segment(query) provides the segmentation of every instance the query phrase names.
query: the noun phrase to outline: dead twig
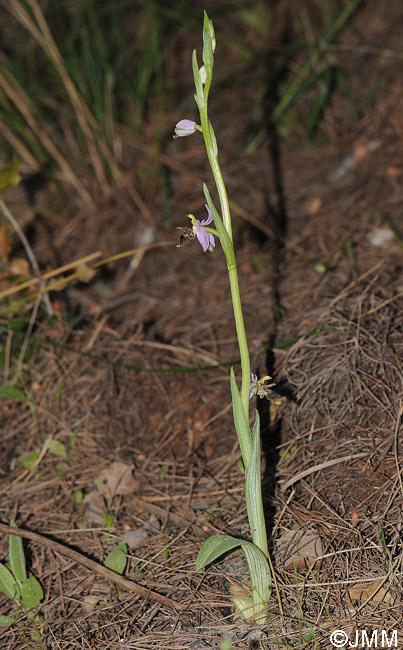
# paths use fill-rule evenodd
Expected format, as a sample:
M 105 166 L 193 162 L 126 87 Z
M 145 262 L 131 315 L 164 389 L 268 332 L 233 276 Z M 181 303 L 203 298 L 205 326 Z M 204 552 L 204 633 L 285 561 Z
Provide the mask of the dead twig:
M 118 574 L 74 550 L 62 544 L 42 535 L 29 531 L 8 526 L 0 523 L 0 532 L 10 535 L 14 535 L 28 539 L 34 542 L 52 549 L 58 552 L 84 567 L 123 587 L 132 592 L 149 599 L 178 610 L 184 610 L 187 606 L 176 602 L 171 599 L 144 587 Z

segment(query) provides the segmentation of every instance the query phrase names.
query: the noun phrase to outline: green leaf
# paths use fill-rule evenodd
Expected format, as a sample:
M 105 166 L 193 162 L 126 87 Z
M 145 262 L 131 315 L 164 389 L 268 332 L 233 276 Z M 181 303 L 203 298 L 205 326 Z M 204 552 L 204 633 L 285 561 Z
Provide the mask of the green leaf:
M 238 618 L 243 620 L 247 620 L 253 616 L 253 610 L 254 604 L 252 598 L 247 596 L 231 595 L 231 599 L 234 603 L 235 613 L 233 617 L 234 621 Z
M 257 623 L 261 624 L 265 623 L 267 617 L 265 609 L 270 598 L 272 589 L 272 582 L 270 569 L 267 558 L 255 544 L 245 541 L 242 545 L 242 549 L 245 555 L 248 566 L 249 573 L 252 585 L 252 595 L 254 604 L 253 615 Z
M 208 75 L 211 79 L 214 61 L 213 50 L 212 38 L 214 35 L 214 30 L 212 22 L 208 17 L 206 11 L 204 11 L 203 36 L 203 49 L 202 56 L 206 69 Z
M 19 463 L 26 469 L 30 469 L 35 462 L 36 462 L 38 458 L 38 454 L 35 452 L 31 452 L 19 458 Z
M 83 501 L 84 497 L 84 494 L 82 490 L 76 490 L 74 493 L 74 498 L 77 505 L 81 505 Z
M 12 399 L 16 399 L 20 400 L 24 402 L 28 402 L 30 401 L 28 397 L 21 391 L 18 389 L 11 386 L 1 386 L 0 389 L 0 397 L 3 397 Z
M 0 615 L 0 626 L 2 627 L 6 627 L 10 625 L 14 622 L 14 618 L 10 616 L 2 615 Z
M 117 545 L 117 547 L 125 553 L 126 556 L 128 552 L 128 548 L 126 543 L 122 541 L 119 541 Z
M 21 537 L 14 535 L 9 535 L 9 555 L 11 567 L 13 573 L 16 579 L 22 584 L 27 577 L 26 572 L 25 553 L 24 555 L 23 545 Z
M 59 440 L 53 439 L 49 444 L 48 448 L 50 452 L 51 453 L 56 456 L 60 457 L 66 460 L 68 459 L 68 455 L 67 453 L 66 446 L 61 442 Z
M 18 159 L 13 158 L 11 162 L 5 167 L 0 171 L 0 195 L 2 195 L 6 189 L 18 185 L 22 177 L 19 174 L 19 167 L 20 163 Z
M 240 447 L 245 468 L 247 469 L 250 462 L 252 451 L 252 443 L 249 425 L 242 403 L 240 393 L 237 385 L 233 368 L 231 368 L 230 377 L 230 382 L 232 398 L 233 414 L 235 427 Z
M 267 558 L 258 547 L 254 544 L 241 539 L 234 538 L 228 535 L 213 535 L 204 543 L 199 552 L 196 563 L 196 570 L 199 570 L 225 553 L 237 547 L 241 547 L 247 561 L 252 588 L 253 607 L 249 608 L 249 601 L 247 602 L 248 608 L 245 614 L 248 618 L 254 616 L 257 623 L 260 624 L 264 623 L 267 617 L 265 610 L 271 594 L 272 587 L 271 574 Z M 243 603 L 241 609 L 244 607 L 245 603 Z
M 0 590 L 10 598 L 16 601 L 18 593 L 18 588 L 14 577 L 7 567 L 3 564 L 0 563 Z
M 208 538 L 199 551 L 196 562 L 196 571 L 197 571 L 204 567 L 225 553 L 241 545 L 245 541 L 226 535 L 216 534 Z
M 105 566 L 115 572 L 122 575 L 125 569 L 127 561 L 126 553 L 117 546 L 116 545 L 109 553 L 105 561 Z
M 54 396 L 57 407 L 60 409 L 61 404 L 61 400 L 62 386 L 58 386 L 55 390 L 54 392 Z
M 249 464 L 246 468 L 245 479 L 245 496 L 249 520 L 252 536 L 254 542 L 266 557 L 268 552 L 267 541 L 267 537 L 263 507 L 261 485 L 261 465 L 260 442 L 260 419 L 259 414 L 256 410 L 256 417 L 252 433 L 252 452 Z
M 333 76 L 332 69 L 328 66 L 325 70 L 318 84 L 318 93 L 308 121 L 307 130 L 307 134 L 310 139 L 312 137 L 322 114 L 326 101 L 331 89 L 332 79 Z
M 196 98 L 195 96 L 196 101 L 199 111 L 203 108 L 204 102 L 204 94 L 203 85 L 201 80 L 197 58 L 196 50 L 194 50 L 192 57 L 192 66 L 195 85 L 196 93 Z
M 101 515 L 103 517 L 104 521 L 104 528 L 111 529 L 113 528 L 113 519 L 111 514 L 102 512 Z
M 234 249 L 232 241 L 214 205 L 210 194 L 206 184 L 203 184 L 203 189 L 207 204 L 212 213 L 217 232 L 225 255 L 228 267 L 235 267 L 236 263 Z
M 22 587 L 22 600 L 23 604 L 27 609 L 31 609 L 37 607 L 40 603 L 44 596 L 42 588 L 38 580 L 33 576 L 32 576 L 24 580 Z

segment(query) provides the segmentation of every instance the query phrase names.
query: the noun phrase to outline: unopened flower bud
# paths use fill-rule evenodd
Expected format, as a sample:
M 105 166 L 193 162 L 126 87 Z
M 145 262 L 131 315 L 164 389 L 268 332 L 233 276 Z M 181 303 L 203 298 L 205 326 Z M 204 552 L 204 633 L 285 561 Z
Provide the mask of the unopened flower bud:
M 183 137 L 191 135 L 196 132 L 196 124 L 193 120 L 183 119 L 178 122 L 175 127 L 175 137 Z

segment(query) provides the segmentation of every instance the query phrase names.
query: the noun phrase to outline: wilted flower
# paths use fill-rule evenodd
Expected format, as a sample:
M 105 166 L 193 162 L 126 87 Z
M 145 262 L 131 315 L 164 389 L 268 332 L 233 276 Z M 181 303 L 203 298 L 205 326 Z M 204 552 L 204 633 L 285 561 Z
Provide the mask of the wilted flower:
M 196 132 L 196 122 L 187 119 L 183 119 L 178 122 L 175 127 L 175 137 L 183 137 L 191 135 Z
M 251 372 L 251 378 L 250 391 L 249 400 L 255 395 L 261 398 L 265 397 L 265 398 L 274 402 L 275 404 L 280 405 L 281 401 L 277 398 L 279 397 L 276 392 L 270 389 L 277 384 L 272 383 L 265 385 L 266 381 L 273 379 L 269 376 L 266 376 L 258 380 L 257 376 Z

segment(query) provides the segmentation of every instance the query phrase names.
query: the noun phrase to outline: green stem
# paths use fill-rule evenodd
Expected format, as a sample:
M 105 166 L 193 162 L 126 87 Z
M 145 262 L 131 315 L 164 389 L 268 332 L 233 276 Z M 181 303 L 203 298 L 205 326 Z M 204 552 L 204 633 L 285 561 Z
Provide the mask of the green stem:
M 236 329 L 241 359 L 242 377 L 241 399 L 246 416 L 249 420 L 250 363 L 249 353 L 244 322 L 239 287 L 237 268 L 234 255 L 231 260 L 226 254 L 227 266 L 228 270 Z M 219 196 L 223 223 L 232 242 L 232 231 L 230 209 L 227 193 L 225 185 L 218 160 L 216 138 L 208 117 L 207 100 L 209 92 L 205 92 L 204 99 L 204 104 L 200 111 L 200 116 L 206 150 Z
M 241 400 L 246 416 L 249 420 L 249 408 L 250 376 L 250 362 L 249 353 L 245 329 L 240 295 L 237 268 L 236 263 L 228 267 L 228 270 L 234 315 L 237 335 L 241 360 L 242 377 Z
M 207 154 L 210 164 L 219 196 L 222 218 L 225 227 L 232 241 L 232 229 L 229 203 L 227 193 L 220 166 L 218 161 L 218 157 L 215 152 L 216 146 L 213 141 L 212 133 L 212 128 L 208 118 L 207 103 L 208 93 L 205 93 L 204 100 L 204 106 L 200 111 L 201 125 Z

